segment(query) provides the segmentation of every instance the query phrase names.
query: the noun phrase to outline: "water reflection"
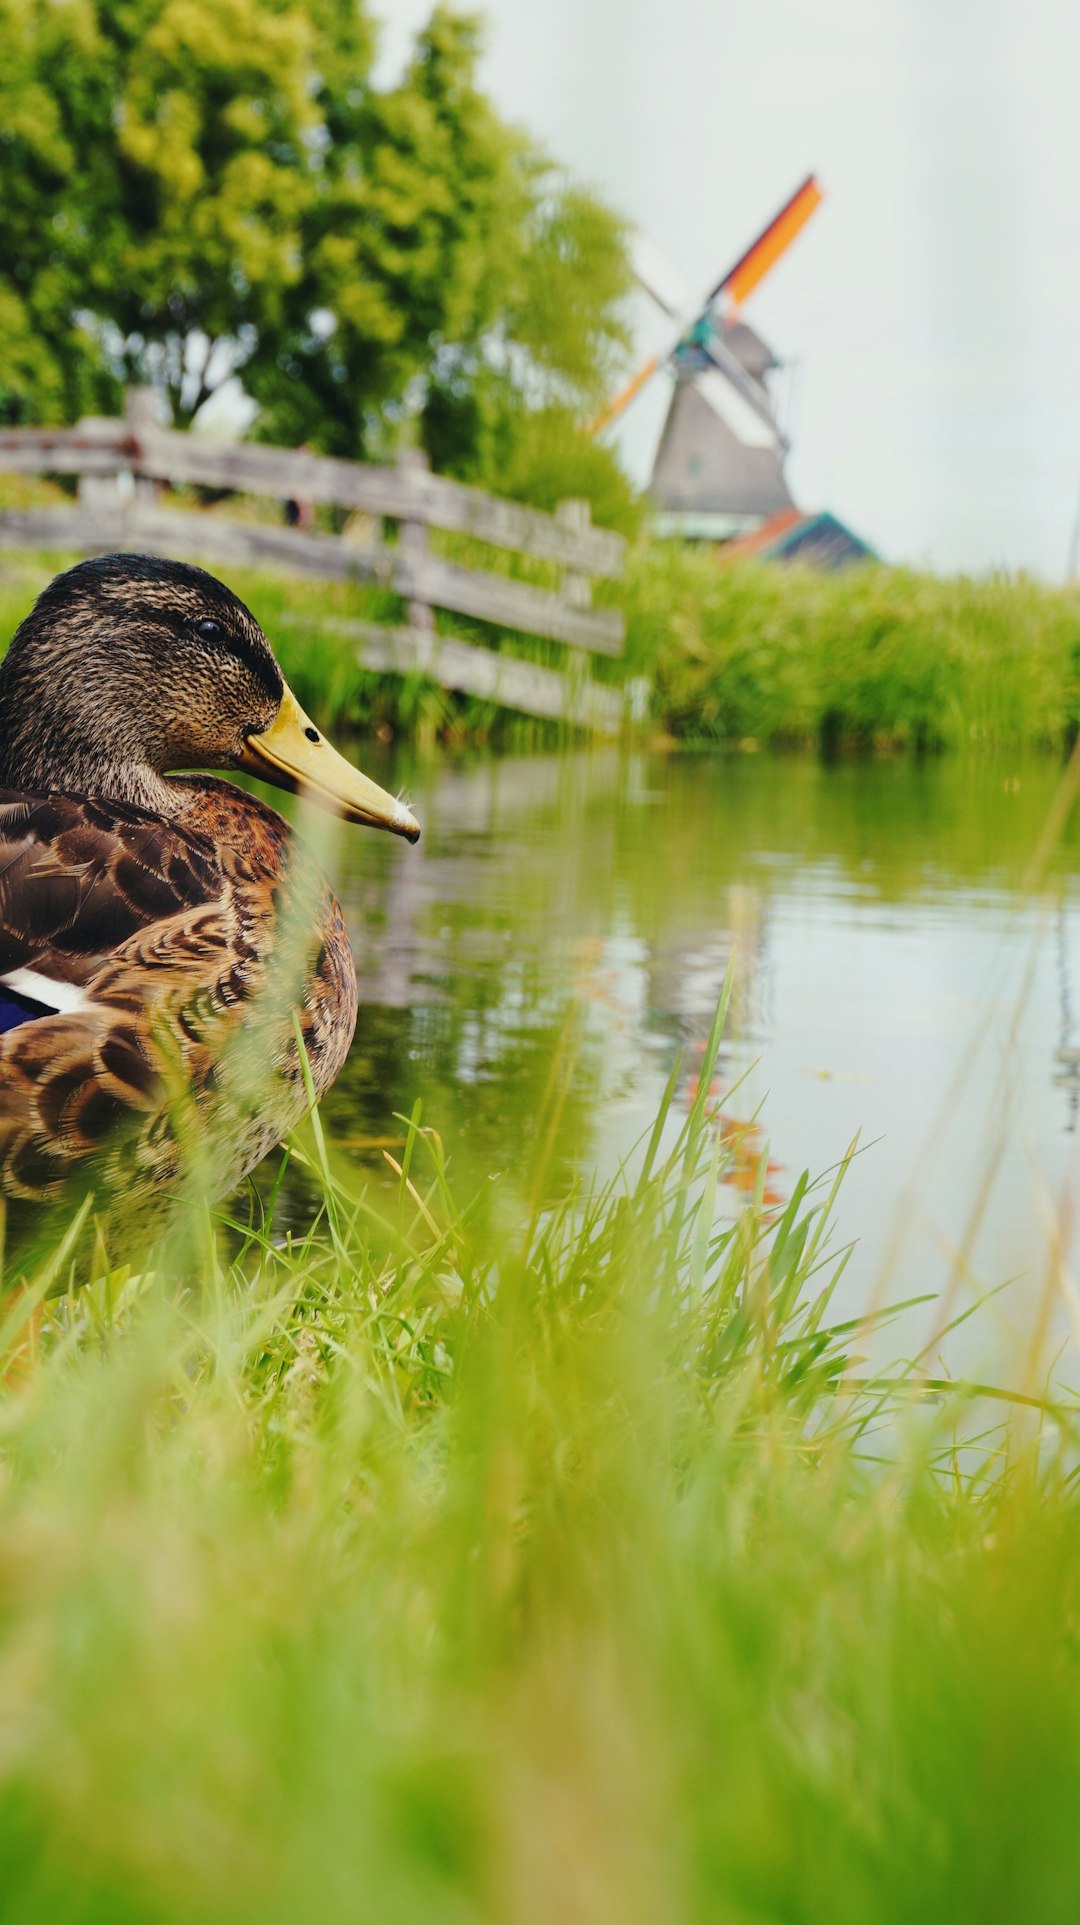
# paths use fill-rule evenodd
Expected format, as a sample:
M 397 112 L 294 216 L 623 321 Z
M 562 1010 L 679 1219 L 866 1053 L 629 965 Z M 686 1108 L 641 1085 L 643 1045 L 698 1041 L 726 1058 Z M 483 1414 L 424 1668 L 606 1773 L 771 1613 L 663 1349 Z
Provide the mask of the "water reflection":
M 940 1287 L 955 1264 L 990 1156 L 1001 1161 L 990 1204 L 965 1260 L 985 1285 L 1037 1267 L 1047 1204 L 1064 1182 L 1080 1084 L 1076 823 L 1071 824 L 1036 895 L 1019 890 L 1059 777 L 1053 762 L 906 762 L 829 766 L 807 759 L 627 756 L 606 752 L 373 769 L 379 780 L 408 787 L 425 829 L 417 848 L 352 833 L 339 846 L 341 891 L 358 956 L 362 1005 L 355 1049 L 326 1109 L 337 1145 L 370 1174 L 416 1101 L 447 1140 L 462 1187 L 523 1163 L 555 1055 L 573 1029 L 580 1044 L 549 1181 L 559 1185 L 583 1162 L 609 1171 L 646 1128 L 674 1058 L 684 1051 L 686 1094 L 729 962 L 736 960 L 736 991 L 715 1099 L 739 1145 L 739 1182 L 769 1144 L 771 1192 L 779 1201 L 800 1169 L 832 1166 L 858 1132 L 871 1143 L 846 1184 L 839 1227 L 860 1244 L 844 1285 L 853 1301 L 869 1292 L 886 1256 L 907 1182 L 928 1140 L 935 1144 L 904 1222 L 896 1289 Z

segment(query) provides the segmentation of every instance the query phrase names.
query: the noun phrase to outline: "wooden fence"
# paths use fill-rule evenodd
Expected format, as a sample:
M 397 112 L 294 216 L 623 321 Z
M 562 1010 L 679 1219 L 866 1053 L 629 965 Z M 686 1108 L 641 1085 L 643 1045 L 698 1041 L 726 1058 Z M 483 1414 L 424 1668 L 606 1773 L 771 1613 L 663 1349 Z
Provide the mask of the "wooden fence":
M 88 418 L 69 429 L 0 429 L 0 470 L 79 476 L 77 504 L 0 511 L 0 546 L 91 553 L 118 550 L 187 557 L 217 565 L 272 566 L 302 575 L 381 585 L 405 600 L 408 620 L 400 626 L 345 620 L 324 623 L 356 650 L 361 666 L 382 672 L 425 675 L 445 687 L 527 713 L 612 734 L 641 713 L 648 693 L 639 681 L 620 689 L 591 680 L 589 654 L 619 655 L 625 627 L 618 611 L 592 606 L 593 580 L 620 574 L 625 543 L 616 533 L 591 526 L 588 502 L 567 500 L 551 515 L 433 475 L 420 454 L 408 450 L 393 467 L 372 466 L 255 444 L 223 444 L 156 425 L 152 390 L 129 390 L 123 419 Z M 162 483 L 197 485 L 306 504 L 331 504 L 354 513 L 360 530 L 336 535 L 171 508 L 160 499 Z M 548 668 L 437 633 L 437 608 L 559 642 L 578 652 L 563 669 Z M 554 564 L 562 573 L 556 591 L 449 561 L 430 547 L 431 528 L 475 537 L 487 544 Z M 388 539 L 387 521 L 396 525 L 397 539 Z

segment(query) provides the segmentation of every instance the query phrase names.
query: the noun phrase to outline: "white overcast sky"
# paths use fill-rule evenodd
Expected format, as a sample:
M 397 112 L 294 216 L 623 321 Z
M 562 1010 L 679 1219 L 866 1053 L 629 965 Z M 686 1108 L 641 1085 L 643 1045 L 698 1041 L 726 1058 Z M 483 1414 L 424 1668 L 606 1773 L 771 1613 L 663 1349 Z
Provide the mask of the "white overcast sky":
M 696 288 L 716 277 L 808 171 L 819 173 L 827 201 L 745 311 L 774 347 L 795 362 L 790 477 L 800 506 L 833 508 L 893 560 L 981 571 L 1001 565 L 1062 577 L 1080 490 L 1080 4 L 1072 0 L 629 0 L 485 0 L 490 34 L 484 81 L 500 108 L 660 243 Z M 430 0 L 384 0 L 383 73 L 399 67 Z M 627 435 L 628 458 L 641 470 L 648 422 L 643 413 Z

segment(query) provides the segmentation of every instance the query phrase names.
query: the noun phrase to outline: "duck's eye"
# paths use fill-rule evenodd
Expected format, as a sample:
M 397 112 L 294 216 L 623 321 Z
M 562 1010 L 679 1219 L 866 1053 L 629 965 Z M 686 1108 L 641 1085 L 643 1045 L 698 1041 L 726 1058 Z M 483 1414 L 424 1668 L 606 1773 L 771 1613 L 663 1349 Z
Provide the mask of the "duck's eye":
M 195 625 L 196 633 L 203 639 L 215 642 L 224 639 L 225 631 L 223 625 L 218 621 L 212 618 L 206 618 L 198 621 Z

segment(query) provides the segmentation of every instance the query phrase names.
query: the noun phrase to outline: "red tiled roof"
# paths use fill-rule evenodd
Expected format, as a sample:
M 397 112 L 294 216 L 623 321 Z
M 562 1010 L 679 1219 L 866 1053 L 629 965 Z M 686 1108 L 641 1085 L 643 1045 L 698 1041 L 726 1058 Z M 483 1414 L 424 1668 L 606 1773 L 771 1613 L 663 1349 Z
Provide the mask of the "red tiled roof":
M 750 557 L 767 549 L 781 537 L 807 518 L 803 511 L 793 507 L 782 510 L 767 519 L 756 529 L 733 538 L 717 548 L 717 557 L 726 562 Z

